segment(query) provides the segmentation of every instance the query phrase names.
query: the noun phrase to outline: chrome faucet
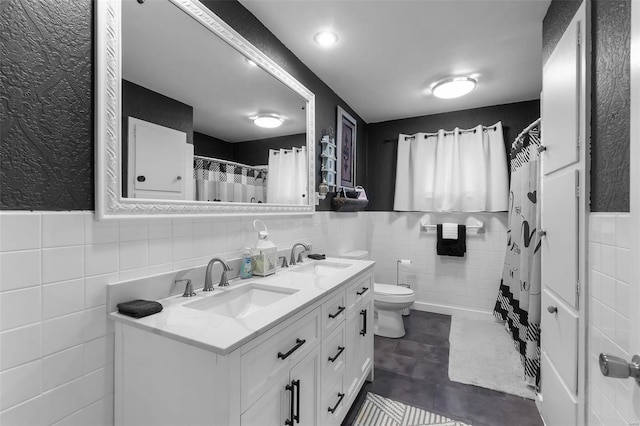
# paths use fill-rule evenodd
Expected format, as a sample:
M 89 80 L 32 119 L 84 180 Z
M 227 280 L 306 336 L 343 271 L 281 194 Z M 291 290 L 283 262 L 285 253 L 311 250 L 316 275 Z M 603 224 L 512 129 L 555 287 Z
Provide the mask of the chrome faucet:
M 302 255 L 304 251 L 308 251 L 310 250 L 308 246 L 306 244 L 302 243 L 298 243 L 294 244 L 291 250 L 291 253 L 289 265 L 293 266 L 294 265 L 298 262 L 303 262 Z M 301 252 L 300 252 L 296 262 L 295 253 L 295 249 L 300 246 L 304 248 L 305 249 Z
M 211 275 L 212 270 L 213 266 L 216 262 L 221 263 L 223 269 L 219 284 L 219 286 L 229 286 L 228 280 L 226 274 L 229 271 L 233 270 L 227 262 L 217 257 L 210 260 L 207 266 L 205 274 L 205 283 L 203 289 L 205 292 L 214 290 Z

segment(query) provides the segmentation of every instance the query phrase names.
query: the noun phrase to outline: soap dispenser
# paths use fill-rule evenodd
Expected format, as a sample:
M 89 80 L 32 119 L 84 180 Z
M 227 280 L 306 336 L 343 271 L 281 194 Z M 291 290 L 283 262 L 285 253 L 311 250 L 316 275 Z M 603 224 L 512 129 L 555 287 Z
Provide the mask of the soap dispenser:
M 246 247 L 244 252 L 242 258 L 240 266 L 240 278 L 245 279 L 251 278 L 253 276 L 252 271 L 252 258 L 250 252 L 250 248 Z
M 266 225 L 260 220 L 254 220 L 253 224 L 254 228 L 258 234 L 258 239 L 252 251 L 252 273 L 255 275 L 265 276 L 273 274 L 276 272 L 277 257 L 277 249 L 274 243 L 268 239 L 269 234 Z M 264 229 L 262 230 L 258 230 L 258 225 L 261 224 Z

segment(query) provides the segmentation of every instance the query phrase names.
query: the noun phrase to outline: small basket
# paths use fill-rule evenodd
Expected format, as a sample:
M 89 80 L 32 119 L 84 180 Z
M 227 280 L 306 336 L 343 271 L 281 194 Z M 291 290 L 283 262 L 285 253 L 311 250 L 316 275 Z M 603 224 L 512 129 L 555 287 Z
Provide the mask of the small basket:
M 410 307 L 408 307 L 401 310 L 402 317 L 403 316 L 410 316 L 411 311 Z M 410 289 L 411 287 L 410 285 L 406 284 L 398 284 L 398 286 L 403 287 Z

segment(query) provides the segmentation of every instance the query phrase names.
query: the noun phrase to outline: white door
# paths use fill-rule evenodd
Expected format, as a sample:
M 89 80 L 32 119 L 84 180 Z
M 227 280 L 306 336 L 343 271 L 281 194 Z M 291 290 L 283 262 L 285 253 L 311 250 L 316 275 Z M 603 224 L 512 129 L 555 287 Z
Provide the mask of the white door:
M 546 234 L 542 240 L 541 382 L 539 407 L 546 426 L 576 426 L 585 424 L 586 385 L 585 381 L 586 351 L 586 322 L 583 286 L 586 280 L 586 264 L 588 193 L 588 147 L 586 143 L 589 126 L 588 112 L 586 106 L 588 97 L 586 33 L 588 34 L 587 6 L 583 3 L 576 13 L 545 65 L 543 71 L 543 89 L 541 105 L 542 127 L 541 142 L 546 148 L 542 155 L 543 174 L 541 195 L 542 229 Z
M 193 176 L 187 175 L 185 167 L 185 155 L 186 133 L 134 118 L 129 116 L 128 171 L 128 196 L 138 198 L 173 199 L 180 199 L 185 198 L 185 182 Z

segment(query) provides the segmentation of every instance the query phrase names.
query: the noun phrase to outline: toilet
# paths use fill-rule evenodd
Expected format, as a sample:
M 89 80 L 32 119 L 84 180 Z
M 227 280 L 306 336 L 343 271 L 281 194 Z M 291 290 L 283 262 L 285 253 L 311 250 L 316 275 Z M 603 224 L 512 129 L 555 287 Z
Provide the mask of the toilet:
M 395 285 L 374 283 L 374 334 L 385 337 L 394 338 L 399 338 L 405 336 L 405 331 L 402 316 L 402 310 L 411 306 L 415 300 L 415 295 L 412 289 Z M 343 254 L 339 257 L 346 259 L 369 260 L 369 255 L 368 251 L 357 250 Z

